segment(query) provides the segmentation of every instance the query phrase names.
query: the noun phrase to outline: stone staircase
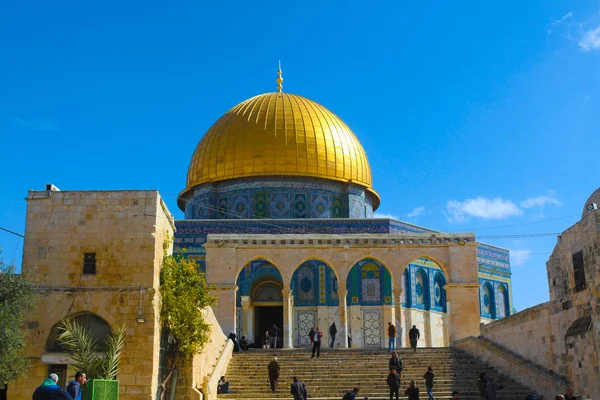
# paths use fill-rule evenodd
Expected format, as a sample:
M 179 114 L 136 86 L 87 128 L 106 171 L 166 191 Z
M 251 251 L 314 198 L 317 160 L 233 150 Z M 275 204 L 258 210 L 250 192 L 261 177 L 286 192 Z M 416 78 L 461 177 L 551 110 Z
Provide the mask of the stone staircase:
M 306 385 L 310 399 L 340 399 L 355 386 L 361 389 L 356 399 L 389 399 L 389 392 L 386 382 L 388 361 L 391 355 L 386 351 L 358 349 L 321 350 L 321 358 L 310 359 L 311 353 L 306 349 L 282 350 L 251 349 L 247 352 L 235 354 L 227 370 L 227 379 L 231 382 L 230 387 L 235 393 L 221 394 L 217 396 L 221 399 L 259 400 L 290 398 L 290 385 L 295 374 Z M 436 399 L 449 399 L 453 390 L 459 391 L 461 399 L 479 399 L 476 382 L 480 372 L 485 372 L 504 388 L 498 391 L 498 399 L 524 400 L 533 391 L 501 374 L 463 352 L 452 348 L 419 348 L 416 353 L 411 350 L 399 350 L 399 355 L 403 362 L 402 386 L 400 392 L 401 398 L 405 398 L 404 389 L 410 380 L 414 380 L 421 391 L 420 398 L 427 399 L 423 376 L 428 366 L 432 366 L 436 374 L 434 386 L 434 395 Z M 268 384 L 267 364 L 276 356 L 281 367 L 278 392 L 272 393 Z

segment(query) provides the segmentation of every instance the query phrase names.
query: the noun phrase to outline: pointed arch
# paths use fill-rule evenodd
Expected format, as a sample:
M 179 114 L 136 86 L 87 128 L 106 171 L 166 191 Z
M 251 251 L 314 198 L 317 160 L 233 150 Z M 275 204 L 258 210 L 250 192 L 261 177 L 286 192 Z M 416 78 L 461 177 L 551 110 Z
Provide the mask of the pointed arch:
M 357 261 L 350 270 L 346 279 L 346 286 L 348 293 L 346 297 L 347 305 L 376 305 L 393 304 L 393 281 L 391 271 L 387 265 L 374 257 L 364 257 Z
M 493 319 L 495 318 L 495 301 L 494 290 L 492 284 L 488 281 L 484 281 L 481 287 L 481 298 L 482 296 L 481 303 L 481 317 Z
M 283 272 L 278 266 L 278 265 L 269 258 L 261 255 L 257 255 L 252 257 L 248 259 L 242 264 L 237 269 L 235 277 L 236 277 L 236 282 L 243 270 L 251 263 L 256 261 L 260 261 L 267 262 L 277 269 L 279 273 L 279 275 L 283 277 Z
M 304 260 L 293 272 L 290 286 L 294 294 L 294 306 L 335 306 L 339 305 L 338 292 L 338 279 L 334 269 L 327 262 L 320 258 L 315 257 Z
M 441 270 L 447 280 L 447 283 L 450 283 L 449 280 L 450 275 L 447 266 L 436 258 L 426 253 L 421 253 L 410 262 L 409 265 L 415 261 L 416 260 L 426 260 L 434 264 L 435 264 L 434 268 Z M 407 265 L 404 267 L 406 268 L 409 266 Z
M 273 282 L 283 288 L 283 278 L 281 270 L 271 261 L 262 257 L 253 257 L 252 259 L 248 260 L 242 269 L 238 273 L 236 280 L 236 284 L 238 288 L 236 295 L 236 305 L 241 308 L 241 296 L 251 296 L 253 291 L 257 285 L 267 281 Z
M 510 315 L 510 311 L 509 300 L 507 285 L 503 284 L 499 284 L 498 287 L 496 299 L 496 318 L 498 319 L 503 318 Z

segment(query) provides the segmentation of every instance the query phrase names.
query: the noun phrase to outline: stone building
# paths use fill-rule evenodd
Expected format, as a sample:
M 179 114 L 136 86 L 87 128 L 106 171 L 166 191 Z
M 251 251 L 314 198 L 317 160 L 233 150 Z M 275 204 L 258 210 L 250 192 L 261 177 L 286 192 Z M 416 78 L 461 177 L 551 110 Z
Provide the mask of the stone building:
M 61 319 L 69 315 L 86 325 L 102 342 L 111 326 L 124 325 L 128 328 L 126 344 L 122 354 L 122 367 L 119 376 L 122 398 L 127 399 L 143 397 L 154 398 L 158 384 L 159 363 L 147 360 L 158 360 L 160 347 L 160 328 L 158 318 L 158 300 L 159 274 L 165 240 L 173 235 L 175 223 L 157 191 L 59 191 L 52 187 L 45 191 L 30 191 L 27 197 L 27 214 L 22 269 L 22 273 L 39 284 L 41 290 L 40 301 L 35 311 L 27 317 L 26 353 L 33 363 L 28 378 L 9 384 L 8 399 L 30 399 L 33 391 L 49 373 L 57 373 L 63 388 L 74 371 L 68 369 L 69 359 L 56 341 L 57 327 Z
M 214 311 L 214 341 L 181 372 L 187 389 L 210 387 L 205 370 L 224 345 L 222 332 L 233 330 L 257 343 L 266 329 L 276 323 L 280 328 L 279 347 L 306 347 L 308 329 L 318 326 L 326 332 L 333 321 L 339 326 L 335 346 L 346 347 L 351 336 L 353 347 L 386 348 L 386 322 L 396 323 L 399 345 L 407 342 L 406 328 L 416 324 L 423 336 L 419 346 L 447 346 L 460 339 L 480 334 L 479 324 L 512 314 L 509 251 L 478 242 L 473 234 L 449 234 L 391 219 L 372 218 L 381 201 L 373 186 L 367 156 L 355 135 L 336 115 L 314 101 L 280 91 L 252 97 L 229 110 L 206 133 L 195 150 L 188 171 L 186 186 L 177 201 L 186 218 L 175 222 L 156 191 L 59 191 L 54 188 L 29 192 L 22 273 L 35 277 L 43 290 L 42 304 L 29 316 L 27 351 L 34 365 L 29 378 L 9 387 L 9 398 L 29 398 L 34 387 L 50 372 L 58 372 L 64 385 L 69 361 L 55 342 L 57 325 L 66 315 L 75 316 L 101 334 L 117 324 L 128 325 L 128 340 L 123 356 L 123 372 L 119 375 L 122 396 L 155 398 L 161 365 L 158 317 L 158 279 L 165 238 L 174 235 L 174 249 L 195 260 L 209 283 L 215 284 L 220 296 Z
M 258 344 L 267 327 L 277 324 L 280 328 L 280 345 L 296 347 L 309 345 L 307 333 L 314 325 L 326 330 L 335 321 L 352 337 L 354 346 L 385 347 L 385 328 L 391 317 L 398 324 L 398 342 L 407 341 L 404 326 L 417 325 L 424 334 L 422 345 L 441 346 L 448 344 L 447 295 L 453 269 L 460 267 L 432 256 L 439 244 L 434 240 L 424 247 L 423 238 L 446 236 L 437 231 L 389 219 L 372 218 L 374 211 L 379 207 L 380 199 L 373 187 L 367 156 L 357 138 L 343 121 L 323 106 L 303 97 L 278 91 L 253 97 L 235 106 L 216 121 L 199 142 L 189 166 L 186 188 L 180 194 L 178 204 L 187 219 L 176 222 L 175 251 L 183 251 L 198 262 L 199 270 L 206 272 L 207 280 L 236 292 L 226 312 L 223 299 L 219 303 L 218 318 L 235 319 L 222 325 Z M 384 262 L 374 256 L 376 246 L 366 246 L 361 242 L 362 258 L 354 260 L 352 265 L 333 265 L 330 259 L 318 258 L 316 251 L 296 264 L 279 265 L 259 251 L 250 259 L 236 261 L 225 269 L 208 264 L 206 244 L 212 234 L 251 235 L 260 240 L 265 235 L 303 235 L 279 248 L 282 256 L 296 252 L 295 245 L 309 243 L 344 251 L 353 246 L 354 234 L 363 238 L 373 235 L 375 242 L 391 244 L 397 234 L 417 235 L 414 240 L 421 250 L 407 259 L 399 246 L 396 259 Z M 488 322 L 511 314 L 512 306 L 509 254 L 506 250 L 478 243 L 469 262 L 473 279 L 460 282 L 478 287 L 479 309 L 474 311 L 478 321 Z M 340 316 L 340 309 L 346 305 L 354 318 L 369 322 L 346 329 Z M 346 346 L 346 335 L 339 333 L 336 338 L 339 346 Z M 320 235 L 331 235 L 324 241 L 316 239 Z
M 575 393 L 582 394 L 587 398 L 595 399 L 600 398 L 600 215 L 597 208 L 600 203 L 600 187 L 588 199 L 585 203 L 580 221 L 562 232 L 547 263 L 547 270 L 550 295 L 550 301 L 538 305 L 498 321 L 482 326 L 481 331 L 482 338 L 520 356 L 549 373 L 564 376 L 573 387 Z M 460 346 L 480 358 L 488 358 L 490 362 L 501 364 L 503 360 L 474 343 L 464 343 Z M 514 374 L 514 369 L 511 364 L 505 372 Z

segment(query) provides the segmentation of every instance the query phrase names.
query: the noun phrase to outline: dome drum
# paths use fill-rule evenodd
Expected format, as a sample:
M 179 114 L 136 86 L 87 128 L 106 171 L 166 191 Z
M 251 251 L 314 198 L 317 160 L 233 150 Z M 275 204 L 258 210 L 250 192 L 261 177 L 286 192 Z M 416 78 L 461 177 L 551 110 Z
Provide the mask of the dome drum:
M 258 218 L 281 219 L 314 218 L 371 218 L 373 213 L 372 199 L 362 186 L 315 178 L 261 178 L 246 178 L 197 186 L 194 191 L 180 198 L 180 207 L 185 208 L 185 219 L 233 219 L 240 218 L 249 219 Z

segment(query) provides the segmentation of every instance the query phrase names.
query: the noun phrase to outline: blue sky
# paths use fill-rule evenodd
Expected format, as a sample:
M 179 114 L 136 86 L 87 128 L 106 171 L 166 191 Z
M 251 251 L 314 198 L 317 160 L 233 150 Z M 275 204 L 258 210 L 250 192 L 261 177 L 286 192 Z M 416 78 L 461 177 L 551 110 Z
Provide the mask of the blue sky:
M 548 299 L 545 263 L 556 241 L 556 237 L 505 237 L 511 235 L 560 232 L 578 220 L 585 200 L 600 184 L 597 179 L 600 115 L 600 6 L 594 1 L 569 2 L 519 1 L 500 2 L 377 3 L 360 1 L 300 2 L 157 2 L 3 2 L 0 6 L 0 226 L 23 234 L 27 189 L 43 189 L 45 183 L 53 183 L 63 190 L 108 189 L 159 189 L 176 218 L 183 218 L 173 197 L 184 188 L 188 162 L 198 141 L 216 119 L 234 105 L 254 95 L 275 90 L 277 60 L 282 60 L 285 91 L 300 94 L 319 102 L 338 114 L 355 132 L 369 156 L 376 189 L 383 199 L 379 213 L 442 231 L 472 231 L 491 244 L 513 250 L 513 299 L 519 310 Z M 22 239 L 0 231 L 5 260 L 21 263 Z

